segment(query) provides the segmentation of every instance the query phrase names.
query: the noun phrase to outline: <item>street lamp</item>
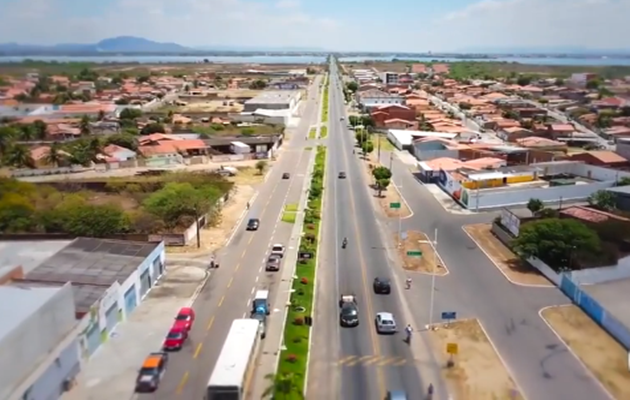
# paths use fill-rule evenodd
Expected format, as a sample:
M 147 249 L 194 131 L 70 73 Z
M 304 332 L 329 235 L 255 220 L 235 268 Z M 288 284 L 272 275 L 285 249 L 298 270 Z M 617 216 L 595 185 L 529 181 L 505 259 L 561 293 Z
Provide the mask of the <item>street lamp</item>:
M 436 273 L 435 268 L 438 264 L 437 244 L 438 244 L 437 237 L 438 239 L 438 230 L 439 229 L 435 228 L 434 233 L 434 240 L 421 240 L 417 242 L 423 244 L 429 244 L 433 246 L 434 259 L 432 275 L 431 280 L 430 301 L 429 312 L 429 322 L 426 326 L 427 330 L 433 329 L 432 327 L 433 323 L 434 303 L 434 297 L 436 278 Z

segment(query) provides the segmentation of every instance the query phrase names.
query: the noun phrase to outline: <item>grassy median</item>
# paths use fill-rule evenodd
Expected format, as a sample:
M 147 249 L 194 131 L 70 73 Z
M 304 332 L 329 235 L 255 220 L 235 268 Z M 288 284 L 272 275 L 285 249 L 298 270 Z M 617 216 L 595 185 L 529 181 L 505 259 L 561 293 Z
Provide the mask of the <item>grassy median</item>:
M 326 126 L 322 126 L 320 129 L 320 138 L 326 138 L 328 133 L 327 127 Z
M 309 130 L 308 138 L 311 139 L 316 139 L 316 132 L 317 132 L 316 128 L 311 128 L 310 132 Z
M 306 320 L 310 315 L 312 309 L 314 298 L 315 269 L 317 265 L 317 247 L 319 240 L 319 228 L 321 221 L 321 212 L 323 193 L 323 182 L 325 169 L 326 151 L 325 146 L 318 146 L 313 173 L 311 179 L 307 209 L 305 211 L 303 233 L 299 251 L 311 253 L 312 257 L 306 260 L 298 260 L 295 273 L 297 277 L 293 282 L 293 292 L 290 300 L 291 304 L 287 315 L 284 331 L 284 344 L 287 349 L 281 352 L 277 375 L 278 381 L 288 374 L 293 374 L 292 385 L 282 392 L 276 391 L 275 396 L 284 400 L 301 400 L 303 397 L 306 368 L 308 364 L 308 352 L 310 328 Z
M 326 83 L 324 87 L 323 97 L 322 108 L 322 117 L 321 122 L 325 124 L 328 120 L 329 98 L 329 88 L 328 81 L 326 78 Z
M 292 204 L 289 204 L 285 205 L 282 216 L 281 220 L 282 222 L 291 223 L 295 223 L 296 218 L 298 209 L 298 204 L 290 203 Z

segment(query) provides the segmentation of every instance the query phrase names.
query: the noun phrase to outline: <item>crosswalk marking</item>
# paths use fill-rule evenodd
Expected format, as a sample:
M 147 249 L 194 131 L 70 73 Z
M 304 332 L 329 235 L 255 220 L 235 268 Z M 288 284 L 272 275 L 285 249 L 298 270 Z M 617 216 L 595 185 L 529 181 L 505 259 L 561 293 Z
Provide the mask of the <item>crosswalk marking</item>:
M 415 360 L 410 360 L 405 357 L 394 357 L 371 355 L 365 355 L 361 356 L 355 355 L 341 357 L 335 364 L 343 367 L 366 366 L 376 366 L 381 367 L 390 366 L 399 367 L 407 365 L 411 365 L 415 363 Z

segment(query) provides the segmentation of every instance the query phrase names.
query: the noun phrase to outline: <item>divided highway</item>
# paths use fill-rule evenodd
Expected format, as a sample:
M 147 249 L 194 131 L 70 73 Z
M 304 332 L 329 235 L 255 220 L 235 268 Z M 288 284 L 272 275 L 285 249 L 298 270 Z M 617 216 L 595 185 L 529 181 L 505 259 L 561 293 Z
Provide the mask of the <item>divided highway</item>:
M 354 400 L 383 399 L 388 390 L 403 390 L 410 395 L 420 393 L 426 390 L 417 370 L 411 348 L 403 341 L 404 333 L 387 336 L 376 335 L 374 319 L 377 312 L 392 312 L 397 321 L 400 331 L 411 321 L 406 322 L 395 284 L 391 295 L 375 295 L 372 290 L 372 283 L 375 277 L 393 278 L 386 248 L 380 234 L 381 230 L 371 197 L 372 193 L 365 178 L 358 155 L 353 155 L 354 137 L 346 128 L 347 122 L 339 120 L 345 116 L 343 94 L 338 87 L 339 83 L 336 67 L 333 62 L 330 75 L 330 93 L 328 153 L 324 223 L 322 242 L 321 279 L 322 285 L 317 289 L 328 294 L 318 293 L 317 318 L 325 328 L 315 326 L 314 346 L 325 346 L 331 356 L 326 359 L 319 350 L 314 361 L 316 371 L 310 379 L 309 386 L 317 387 L 319 391 L 309 389 L 309 396 Z M 353 328 L 340 328 L 338 321 L 338 302 L 340 294 L 356 294 L 360 317 L 360 326 Z M 347 249 L 340 249 L 343 237 L 348 237 Z M 347 179 L 338 179 L 339 172 L 346 172 Z M 323 363 L 328 368 L 320 368 Z
M 249 315 L 252 298 L 256 289 L 266 289 L 271 291 L 270 298 L 275 296 L 274 290 L 280 276 L 279 272 L 268 273 L 264 271 L 264 263 L 272 243 L 288 243 L 293 225 L 279 221 L 285 204 L 298 203 L 301 196 L 308 166 L 310 152 L 305 150 L 307 134 L 311 124 L 316 122 L 319 105 L 310 99 L 317 98 L 320 78 L 309 88 L 300 123 L 283 150 L 279 160 L 275 163 L 265 183 L 260 186 L 258 194 L 249 211 L 236 230 L 228 245 L 218 253 L 220 268 L 215 270 L 193 305 L 196 312 L 196 321 L 186 345 L 181 351 L 171 354 L 168 368 L 157 392 L 139 395 L 139 399 L 165 400 L 182 399 L 203 399 L 207 383 L 233 320 Z M 251 232 L 245 231 L 245 224 L 249 218 L 260 218 L 260 230 Z M 288 181 L 280 178 L 284 172 L 291 172 L 291 177 Z M 269 323 L 283 323 L 275 320 L 272 314 Z

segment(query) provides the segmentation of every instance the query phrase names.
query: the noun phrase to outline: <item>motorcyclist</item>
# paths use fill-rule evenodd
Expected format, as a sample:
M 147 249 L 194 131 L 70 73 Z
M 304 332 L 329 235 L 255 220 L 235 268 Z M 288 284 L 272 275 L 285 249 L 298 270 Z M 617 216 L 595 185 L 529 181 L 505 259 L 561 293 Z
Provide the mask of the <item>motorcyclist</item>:
M 342 246 L 345 247 L 347 246 L 348 242 L 347 238 L 345 237 L 344 237 L 342 242 Z
M 411 339 L 412 334 L 413 330 L 413 329 L 410 324 L 408 324 L 405 329 L 405 330 L 407 337 L 407 338 L 408 343 Z
M 406 280 L 406 288 L 409 289 L 411 288 L 412 280 L 409 276 Z

